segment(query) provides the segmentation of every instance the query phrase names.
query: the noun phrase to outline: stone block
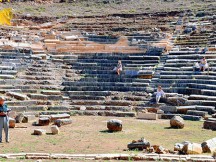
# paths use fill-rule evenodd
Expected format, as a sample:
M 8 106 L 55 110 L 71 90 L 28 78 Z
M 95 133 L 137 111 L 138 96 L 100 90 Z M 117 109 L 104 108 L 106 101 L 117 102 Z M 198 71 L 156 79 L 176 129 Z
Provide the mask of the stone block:
M 35 115 L 24 115 L 24 117 L 22 121 L 24 123 L 32 122 L 36 120 L 36 119 Z
M 19 93 L 15 92 L 7 92 L 6 95 L 9 96 L 13 97 L 19 100 L 29 100 L 29 97 L 24 94 Z
M 33 133 L 33 135 L 42 135 L 46 134 L 46 130 L 42 129 L 35 129 Z
M 58 126 L 58 127 L 62 127 L 60 126 L 65 125 L 72 124 L 72 119 L 58 119 L 54 121 L 54 124 Z
M 38 125 L 41 126 L 46 126 L 50 124 L 50 118 L 39 118 Z
M 189 154 L 202 154 L 202 149 L 201 144 L 195 143 L 188 143 L 184 145 L 183 149 L 182 149 L 184 153 Z
M 138 112 L 137 118 L 139 119 L 152 120 L 157 120 L 158 118 L 158 114 L 154 113 L 146 113 Z
M 204 153 L 213 153 L 216 149 L 216 138 L 211 138 L 213 139 L 210 139 L 202 143 L 201 145 Z
M 54 115 L 50 115 L 51 119 L 51 121 L 54 121 L 58 119 L 66 119 L 70 118 L 70 115 L 68 114 L 56 114 Z
M 12 118 L 9 117 L 9 128 L 15 128 L 15 126 L 16 120 Z
M 51 127 L 51 131 L 53 135 L 58 134 L 59 134 L 60 130 L 59 130 L 58 126 L 54 125 L 52 126 Z
M 22 123 L 23 117 L 24 119 L 24 114 L 22 113 L 20 113 L 16 116 L 15 121 L 16 119 L 16 123 Z

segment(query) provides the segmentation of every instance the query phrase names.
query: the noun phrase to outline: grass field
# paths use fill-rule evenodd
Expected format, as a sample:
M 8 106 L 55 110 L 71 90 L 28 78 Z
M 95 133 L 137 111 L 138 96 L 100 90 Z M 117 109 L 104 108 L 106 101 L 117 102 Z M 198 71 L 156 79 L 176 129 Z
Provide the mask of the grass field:
M 133 118 L 118 118 L 123 121 L 123 132 L 109 133 L 107 132 L 106 121 L 112 117 L 77 116 L 73 116 L 73 124 L 60 127 L 61 133 L 58 135 L 53 135 L 35 136 L 31 134 L 35 128 L 42 128 L 47 130 L 47 133 L 50 133 L 50 126 L 40 127 L 31 126 L 31 124 L 21 124 L 17 126 L 27 126 L 27 128 L 20 128 L 10 129 L 10 134 L 11 138 L 10 143 L 3 143 L 0 145 L 1 153 L 35 152 L 58 153 L 68 153 L 72 154 L 79 153 L 126 153 L 123 149 L 127 149 L 127 144 L 133 140 L 141 139 L 139 138 L 144 137 L 153 145 L 160 145 L 166 148 L 173 150 L 173 147 L 176 142 L 188 141 L 200 143 L 211 138 L 215 137 L 215 132 L 213 131 L 202 129 L 203 122 L 198 122 L 186 121 L 184 129 L 169 129 L 169 120 L 162 120 L 152 121 L 140 120 Z
M 66 15 L 72 16 L 95 15 L 104 15 L 116 13 L 131 14 L 137 13 L 160 12 L 165 12 L 183 10 L 189 10 L 196 11 L 203 10 L 210 11 L 216 7 L 216 2 L 213 0 L 173 0 L 175 1 L 169 0 L 166 1 L 162 0 L 125 0 L 121 2 L 123 0 L 114 0 L 109 3 L 105 3 L 101 0 L 102 1 L 90 0 L 85 0 L 81 1 L 77 0 L 76 2 L 70 3 L 60 3 L 44 4 L 40 4 L 32 2 L 16 2 L 10 3 L 0 4 L 0 8 L 11 7 L 13 8 L 15 13 L 20 14 L 30 14 L 36 16 L 55 16 L 60 17 Z

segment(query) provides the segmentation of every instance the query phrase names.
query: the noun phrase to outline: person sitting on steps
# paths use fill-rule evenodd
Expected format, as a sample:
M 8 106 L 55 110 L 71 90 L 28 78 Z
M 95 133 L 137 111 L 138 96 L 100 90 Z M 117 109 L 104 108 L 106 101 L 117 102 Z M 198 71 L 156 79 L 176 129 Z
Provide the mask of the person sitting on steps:
M 206 68 L 208 68 L 207 59 L 206 61 L 205 57 L 203 57 L 200 62 L 200 71 L 205 71 Z
M 121 60 L 119 60 L 117 66 L 118 67 L 116 67 L 112 70 L 116 71 L 116 72 L 119 76 L 122 70 L 122 64 Z
M 156 94 L 156 104 L 158 104 L 160 100 L 161 97 L 166 97 L 165 93 L 163 92 L 165 91 L 163 91 L 161 86 L 158 86 Z

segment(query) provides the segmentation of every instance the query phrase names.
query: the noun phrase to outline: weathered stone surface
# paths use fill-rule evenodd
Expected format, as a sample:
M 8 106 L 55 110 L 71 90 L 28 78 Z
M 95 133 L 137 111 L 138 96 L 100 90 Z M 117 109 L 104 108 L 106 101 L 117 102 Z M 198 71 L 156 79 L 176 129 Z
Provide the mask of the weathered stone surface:
M 213 153 L 216 149 L 216 138 L 211 138 L 213 139 L 210 139 L 206 141 L 201 144 L 203 152 L 206 153 Z
M 216 113 L 214 113 L 213 115 L 212 113 L 212 118 L 216 118 Z
M 201 144 L 195 143 L 188 143 L 184 145 L 183 149 L 182 149 L 185 154 L 201 154 L 202 153 L 202 149 Z
M 16 123 L 21 123 L 23 121 L 24 115 L 23 113 L 20 113 L 16 116 L 15 121 L 16 119 Z
M 167 152 L 167 151 L 164 147 L 157 145 L 153 145 L 152 147 L 154 148 L 154 152 L 158 154 L 166 154 Z
M 58 134 L 59 134 L 60 130 L 59 130 L 58 126 L 54 125 L 52 126 L 51 127 L 51 131 L 53 135 Z
M 50 115 L 51 121 L 54 121 L 58 119 L 65 119 L 70 118 L 70 115 L 68 114 L 56 114 L 54 115 Z
M 216 121 L 209 120 L 205 120 L 207 121 L 204 121 L 203 126 L 204 129 L 207 129 L 216 130 Z
M 16 111 L 10 111 L 8 114 L 9 117 L 14 118 L 18 115 L 17 114 Z
M 12 118 L 9 117 L 9 128 L 14 128 L 15 126 L 16 120 Z
M 142 138 L 141 139 L 137 141 L 133 141 L 130 143 L 129 143 L 127 147 L 129 147 L 127 148 L 131 150 L 136 149 L 141 150 L 145 149 L 150 148 L 150 144 L 149 141 L 145 140 L 147 139 Z
M 13 97 L 19 100 L 29 100 L 29 97 L 24 94 L 22 94 L 15 92 L 7 92 L 6 95 L 9 96 Z
M 138 112 L 137 118 L 139 119 L 152 120 L 157 120 L 158 118 L 158 114 L 154 113 L 148 113 Z
M 112 119 L 108 121 L 107 122 L 107 127 L 109 131 L 121 131 L 122 129 L 122 121 L 117 119 Z
M 184 128 L 184 119 L 183 119 L 179 116 L 174 116 L 170 121 L 170 126 L 173 128 L 180 128 L 180 129 Z
M 187 101 L 188 100 L 182 97 L 168 97 L 167 99 L 167 103 L 168 103 L 174 106 L 185 106 L 185 104 Z
M 42 129 L 35 129 L 33 133 L 35 135 L 42 135 L 46 134 L 46 130 Z
M 22 121 L 24 123 L 32 122 L 36 120 L 36 119 L 35 115 L 24 115 L 24 117 Z
M 50 124 L 50 118 L 39 118 L 38 125 L 41 126 L 46 126 Z
M 72 123 L 72 119 L 58 119 L 54 121 L 54 124 L 58 126 L 59 127 L 61 127 L 63 125 L 67 125 Z

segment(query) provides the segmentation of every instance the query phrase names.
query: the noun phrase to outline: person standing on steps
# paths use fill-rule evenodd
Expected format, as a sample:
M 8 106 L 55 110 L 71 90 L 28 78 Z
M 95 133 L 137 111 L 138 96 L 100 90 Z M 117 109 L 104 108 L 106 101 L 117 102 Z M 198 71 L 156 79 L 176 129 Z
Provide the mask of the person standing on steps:
M 117 66 L 118 67 L 116 67 L 112 70 L 116 71 L 116 72 L 119 76 L 121 72 L 123 68 L 122 69 L 122 64 L 121 60 L 119 60 Z
M 0 97 L 0 143 L 2 143 L 2 131 L 4 128 L 6 142 L 8 143 L 9 141 L 9 121 L 8 112 L 10 111 L 7 106 L 4 102 L 4 98 L 2 97 Z
M 165 92 L 164 94 L 164 90 L 163 92 L 161 85 L 160 87 L 159 85 L 156 93 L 156 104 L 158 104 L 160 100 L 161 97 L 166 97 Z

